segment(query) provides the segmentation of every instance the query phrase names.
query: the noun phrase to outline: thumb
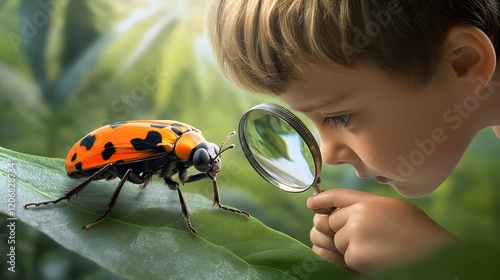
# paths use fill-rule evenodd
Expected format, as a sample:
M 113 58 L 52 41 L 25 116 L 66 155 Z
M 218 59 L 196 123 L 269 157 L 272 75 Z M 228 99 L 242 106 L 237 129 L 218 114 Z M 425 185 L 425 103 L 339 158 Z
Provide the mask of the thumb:
M 307 201 L 307 207 L 311 210 L 317 213 L 322 214 L 328 214 L 332 212 L 332 209 L 346 207 L 359 202 L 365 201 L 369 201 L 377 198 L 379 196 L 376 195 L 360 191 L 346 189 L 336 188 L 338 189 L 333 189 L 322 192 L 311 197 Z
M 318 214 L 322 214 L 327 215 L 331 214 L 335 209 L 339 209 L 334 207 L 332 208 L 329 207 L 325 208 L 310 208 L 312 207 L 311 205 L 315 202 L 310 202 L 310 200 L 314 197 L 309 197 L 307 201 L 307 207 L 314 212 Z

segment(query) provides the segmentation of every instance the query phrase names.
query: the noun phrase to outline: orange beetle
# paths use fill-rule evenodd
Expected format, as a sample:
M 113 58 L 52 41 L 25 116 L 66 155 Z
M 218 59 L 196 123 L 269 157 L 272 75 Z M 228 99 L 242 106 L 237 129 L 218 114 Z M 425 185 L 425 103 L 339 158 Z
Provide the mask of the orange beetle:
M 139 185 L 143 189 L 155 174 L 164 179 L 169 188 L 178 192 L 183 216 L 189 229 L 193 236 L 198 236 L 189 220 L 187 207 L 178 182 L 171 178 L 177 173 L 182 184 L 199 180 L 207 177 L 212 180 L 214 199 L 214 204 L 227 211 L 243 214 L 248 218 L 249 214 L 243 211 L 221 205 L 217 186 L 216 177 L 221 167 L 221 154 L 225 151 L 234 147 L 234 145 L 221 149 L 229 137 L 236 133 L 231 132 L 219 147 L 212 143 L 206 141 L 199 130 L 190 125 L 176 121 L 164 120 L 134 120 L 114 123 L 92 131 L 76 143 L 70 150 L 66 159 L 65 168 L 69 177 L 74 178 L 88 178 L 76 186 L 63 196 L 55 200 L 37 203 L 31 203 L 24 205 L 25 209 L 51 203 L 55 204 L 65 199 L 69 199 L 87 186 L 92 181 L 105 179 L 109 180 L 117 177 L 121 179 L 115 190 L 106 210 L 101 216 L 83 227 L 86 230 L 105 219 L 114 206 L 121 190 L 126 180 Z M 188 176 L 188 169 L 192 166 L 199 172 Z

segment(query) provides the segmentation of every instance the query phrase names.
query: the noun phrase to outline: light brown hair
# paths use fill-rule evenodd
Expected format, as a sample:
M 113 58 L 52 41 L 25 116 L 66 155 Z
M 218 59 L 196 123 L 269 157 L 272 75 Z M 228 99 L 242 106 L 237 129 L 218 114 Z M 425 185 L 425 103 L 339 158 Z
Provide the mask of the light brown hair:
M 226 76 L 240 87 L 253 92 L 280 94 L 285 92 L 289 83 L 294 79 L 301 66 L 308 64 L 327 66 L 332 64 L 350 68 L 369 63 L 381 69 L 392 73 L 415 86 L 425 85 L 432 77 L 438 61 L 447 31 L 454 25 L 471 25 L 479 28 L 489 36 L 497 52 L 499 45 L 499 6 L 496 0 L 393 0 L 387 1 L 365 0 L 210 0 L 207 13 L 207 29 L 213 50 L 220 67 Z

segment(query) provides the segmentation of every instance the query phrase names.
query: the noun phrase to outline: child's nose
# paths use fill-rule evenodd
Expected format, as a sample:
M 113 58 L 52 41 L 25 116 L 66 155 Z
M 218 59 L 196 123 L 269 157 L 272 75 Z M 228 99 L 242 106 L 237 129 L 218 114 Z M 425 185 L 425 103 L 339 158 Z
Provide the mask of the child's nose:
M 356 153 L 349 147 L 347 145 L 333 141 L 322 141 L 321 148 L 322 158 L 324 162 L 331 165 L 350 164 L 354 163 L 356 161 L 357 157 Z

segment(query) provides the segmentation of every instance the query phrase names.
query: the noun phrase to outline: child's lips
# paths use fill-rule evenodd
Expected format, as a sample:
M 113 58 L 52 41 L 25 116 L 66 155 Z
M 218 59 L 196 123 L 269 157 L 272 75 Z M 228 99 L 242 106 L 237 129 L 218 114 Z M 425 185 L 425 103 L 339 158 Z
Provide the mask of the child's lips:
M 364 179 L 369 178 L 373 178 L 378 182 L 382 184 L 386 184 L 388 183 L 390 179 L 386 177 L 382 176 L 378 176 L 368 175 L 357 173 L 358 177 Z
M 382 184 L 383 184 L 387 183 L 389 179 L 385 177 L 381 176 L 377 176 L 376 175 L 375 180 L 378 182 Z

